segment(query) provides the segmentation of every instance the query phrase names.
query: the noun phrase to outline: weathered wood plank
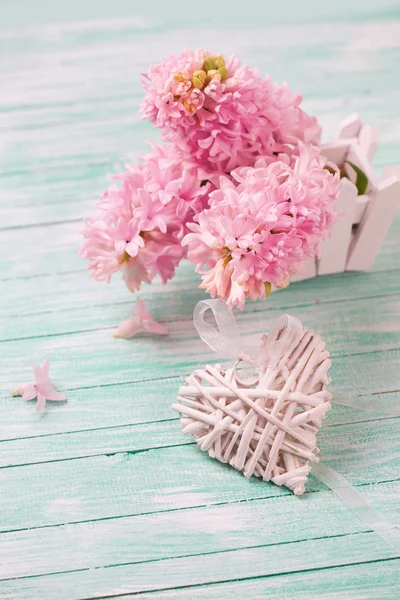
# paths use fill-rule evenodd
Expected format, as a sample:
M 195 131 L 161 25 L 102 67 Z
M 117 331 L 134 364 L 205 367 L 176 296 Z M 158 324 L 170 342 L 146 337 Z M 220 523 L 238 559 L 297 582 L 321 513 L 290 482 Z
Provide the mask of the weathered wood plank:
M 77 253 L 82 240 L 80 232 L 82 228 L 80 223 L 75 222 L 29 228 L 29 261 L 26 260 L 27 250 L 25 228 L 0 231 L 0 279 L 28 277 L 50 274 L 55 275 L 60 278 L 66 273 L 77 270 L 85 272 L 85 263 Z M 395 252 L 400 234 L 400 212 L 396 218 L 383 245 L 374 267 L 376 271 L 388 269 L 400 269 L 400 257 Z
M 145 336 L 132 340 L 112 339 L 112 329 L 98 330 L 60 336 L 25 339 L 22 347 L 20 341 L 12 341 L 0 344 L 0 356 L 6 358 L 8 367 L 3 376 L 3 389 L 8 391 L 31 376 L 30 362 L 42 362 L 47 355 L 52 359 L 52 375 L 62 388 L 74 388 L 153 379 L 171 377 L 188 373 L 196 366 L 217 360 L 219 356 L 211 351 L 198 336 L 192 321 L 184 320 L 169 323 L 170 336 L 160 339 Z M 361 370 L 363 379 L 371 385 L 377 376 L 367 372 L 370 363 L 380 365 L 382 369 L 379 380 L 380 384 L 378 391 L 392 391 L 398 389 L 398 383 L 386 388 L 386 381 L 395 379 L 398 359 L 398 335 L 396 331 L 387 331 L 388 324 L 380 324 L 375 320 L 375 325 L 368 326 L 368 312 L 358 329 L 354 331 L 346 314 L 338 311 L 329 323 L 324 310 L 320 319 L 313 322 L 313 310 L 309 310 L 305 325 L 314 325 L 317 330 L 325 319 L 324 338 L 334 360 L 332 372 L 332 377 L 346 369 L 354 379 L 350 381 L 344 373 L 344 380 L 349 382 L 354 393 L 369 392 L 368 387 L 362 384 L 360 390 L 357 386 L 360 376 L 356 374 Z M 267 329 L 263 312 L 250 314 L 242 313 L 239 318 L 239 325 L 249 323 L 247 341 L 258 344 L 261 332 Z M 370 355 L 366 353 L 377 348 L 393 350 Z M 343 355 L 351 355 L 353 352 L 365 358 L 344 359 Z M 346 335 L 347 347 L 342 345 Z M 341 374 L 337 377 L 341 383 Z M 395 330 L 396 321 L 392 322 Z M 28 365 L 25 357 L 29 357 Z
M 0 445 L 0 468 L 19 465 L 36 464 L 77 458 L 125 453 L 132 453 L 159 448 L 178 446 L 194 443 L 193 438 L 180 436 L 178 421 L 170 411 L 171 420 L 122 427 L 98 429 L 86 431 L 21 439 L 5 442 Z
M 122 157 L 119 161 L 114 157 L 105 155 L 103 161 L 91 165 L 87 158 L 83 157 L 74 164 L 69 164 L 61 169 L 54 182 L 48 179 L 48 170 L 45 177 L 38 174 L 33 174 L 37 181 L 32 181 L 32 174 L 27 177 L 18 176 L 18 182 L 14 182 L 15 176 L 6 176 L 0 190 L 0 205 L 2 205 L 2 217 L 0 223 L 0 231 L 15 228 L 44 226 L 56 222 L 62 223 L 79 222 L 91 215 L 98 199 L 111 182 L 111 174 L 124 170 L 124 163 L 129 159 Z M 133 152 L 130 160 L 135 162 L 139 160 L 139 155 L 147 151 L 146 147 L 135 150 L 137 157 Z M 400 149 L 400 141 L 396 149 L 397 155 Z
M 0 225 L 0 231 L 5 230 L 15 230 L 15 229 L 35 227 L 39 224 L 41 228 L 50 225 L 75 222 L 81 230 L 83 220 L 90 217 L 93 211 L 93 200 L 83 200 L 74 206 L 78 210 L 74 210 L 67 198 L 65 202 L 57 205 L 56 211 L 53 205 L 34 206 L 25 206 L 18 208 L 2 208 L 2 221 Z
M 135 296 L 128 291 L 121 278 L 117 276 L 109 285 L 95 282 L 89 278 L 89 274 L 81 271 L 61 275 L 44 275 L 33 278 L 26 278 L 3 284 L 0 302 L 0 317 L 32 316 L 44 313 L 56 312 L 60 320 L 64 311 L 73 311 L 80 308 L 93 308 L 102 307 L 105 313 L 109 305 L 120 305 L 129 311 L 135 301 Z M 386 295 L 398 295 L 400 287 L 400 270 L 388 270 L 336 275 L 320 277 L 294 284 L 273 294 L 264 302 L 250 302 L 245 310 L 250 312 L 278 308 L 283 311 L 301 305 L 338 302 L 349 299 L 366 298 L 374 299 Z M 183 315 L 201 299 L 206 297 L 205 293 L 198 289 L 198 278 L 189 262 L 182 262 L 178 269 L 175 278 L 165 286 L 155 279 L 151 286 L 144 285 L 140 294 L 158 318 L 175 314 Z
M 345 301 L 331 305 L 330 316 L 326 318 L 327 304 L 316 304 L 295 307 L 295 314 L 304 325 L 315 331 L 323 331 L 324 340 L 333 357 L 343 353 L 350 354 L 359 354 L 371 351 L 393 349 L 400 346 L 400 302 L 396 294 L 377 298 L 372 303 L 370 298 Z M 40 341 L 54 335 L 53 342 L 64 334 L 72 335 L 71 343 L 75 345 L 75 338 L 96 336 L 102 331 L 104 337 L 100 337 L 104 353 L 109 353 L 121 340 L 114 341 L 111 334 L 117 330 L 119 322 L 130 315 L 133 306 L 118 305 L 114 306 L 85 308 L 68 311 L 21 316 L 17 318 L 0 319 L 0 342 L 6 342 L 0 351 L 8 354 L 10 361 L 14 355 L 13 348 L 19 349 L 19 341 L 37 337 Z M 163 294 L 156 300 L 157 311 L 170 333 L 170 338 L 158 342 L 167 351 L 175 344 L 175 362 L 184 361 L 176 344 L 196 334 L 191 319 L 196 300 L 190 305 L 188 295 L 178 292 L 174 298 L 168 294 L 168 302 L 163 303 Z M 258 303 L 238 315 L 238 323 L 246 338 L 258 344 L 261 334 L 269 329 L 269 324 L 283 312 L 285 308 L 269 310 L 269 305 Z M 137 338 L 127 343 L 122 341 L 121 347 L 136 355 L 136 360 L 140 360 L 142 341 Z M 213 360 L 213 353 L 210 349 L 207 357 L 202 356 L 203 361 Z M 205 347 L 201 341 L 195 345 L 200 351 Z M 346 336 L 346 347 L 343 349 L 344 331 Z M 153 338 L 153 344 L 157 346 L 157 340 Z
M 37 437 L 4 441 L 0 445 L 0 468 L 4 467 L 60 461 L 75 458 L 107 455 L 128 452 L 132 453 L 160 448 L 184 445 L 195 443 L 191 435 L 181 435 L 179 423 L 171 409 L 168 420 L 153 422 L 122 427 L 105 428 L 67 433 L 60 435 L 48 435 Z M 363 421 L 359 424 L 352 420 L 350 425 L 336 425 L 332 433 L 329 427 L 324 427 L 320 434 L 321 441 L 319 445 L 327 448 L 333 452 L 338 436 L 344 435 L 346 440 L 342 450 L 349 451 L 349 445 L 356 445 L 360 438 L 358 433 L 359 428 L 367 438 L 367 444 L 371 440 L 376 441 L 373 433 L 376 426 L 378 439 L 382 430 L 386 430 L 388 435 L 392 432 L 392 448 L 397 447 L 397 441 L 396 430 L 398 426 L 398 421 L 387 418 L 378 425 L 377 421 Z M 359 419 L 366 415 L 361 412 Z M 172 393 L 170 401 L 175 397 Z M 355 429 L 354 435 L 349 434 Z M 335 412 L 335 406 L 331 412 Z
M 398 596 L 398 562 L 390 561 L 298 573 L 292 571 L 384 558 L 387 550 L 376 537 L 362 532 L 362 525 L 324 488 L 311 479 L 312 492 L 300 500 L 271 485 L 259 485 L 210 460 L 193 447 L 166 447 L 183 440 L 169 407 L 181 375 L 210 356 L 189 328 L 192 308 L 201 295 L 190 264 L 162 295 L 159 284 L 142 292 L 157 318 L 165 316 L 174 328 L 168 343 L 144 339 L 114 344 L 109 330 L 84 334 L 85 329 L 113 326 L 129 312 L 132 301 L 120 282 L 107 287 L 88 283 L 84 264 L 78 256 L 80 219 L 90 212 L 93 201 L 130 152 L 134 160 L 145 150 L 144 139 L 157 135 L 149 124 L 141 122 L 136 112 L 141 97 L 139 72 L 166 54 L 186 46 L 203 46 L 206 32 L 209 47 L 230 50 L 306 95 L 306 108 L 320 116 L 329 140 L 343 116 L 357 107 L 365 123 L 378 123 L 383 135 L 375 166 L 394 163 L 400 147 L 399 131 L 395 127 L 400 96 L 393 69 L 399 26 L 388 0 L 377 8 L 368 0 L 350 12 L 344 0 L 330 6 L 274 7 L 262 27 L 255 27 L 255 17 L 263 9 L 242 11 L 240 22 L 220 4 L 194 6 L 189 16 L 174 11 L 141 6 L 134 17 L 117 19 L 123 3 L 128 14 L 132 7 L 117 0 L 112 17 L 104 4 L 69 2 L 58 8 L 17 1 L 0 7 L 2 57 L 0 111 L 1 148 L 0 299 L 2 316 L 13 318 L 1 329 L 3 337 L 40 337 L 0 345 L 2 377 L 7 387 L 27 378 L 30 360 L 42 360 L 47 353 L 53 358 L 52 373 L 59 386 L 70 385 L 67 404 L 52 406 L 41 416 L 18 399 L 4 398 L 0 434 L 4 438 L 35 437 L 0 443 L 2 465 L 40 461 L 69 460 L 2 469 L 0 480 L 4 525 L 35 528 L 2 536 L 5 571 L 8 577 L 80 569 L 85 571 L 2 582 L 1 598 L 80 599 L 157 588 L 150 597 L 296 597 L 378 598 Z M 348 351 L 395 347 L 400 264 L 400 219 L 398 215 L 371 274 L 341 276 L 301 283 L 271 298 L 269 304 L 252 305 L 241 318 L 245 327 L 252 319 L 258 332 L 270 309 L 295 308 L 320 331 L 326 330 L 335 358 L 332 373 L 338 390 L 368 394 L 398 389 L 399 350 L 345 357 Z M 379 424 L 374 438 L 372 423 L 331 427 L 321 431 L 322 448 L 335 467 L 361 488 L 373 505 L 391 517 L 398 507 L 398 483 L 371 483 L 398 470 L 398 436 L 393 418 Z M 372 416 L 341 408 L 330 413 L 327 423 L 369 420 Z M 64 11 L 81 16 L 90 4 L 97 21 L 64 23 Z M 176 379 L 159 382 L 139 381 L 177 373 Z M 57 527 L 57 523 L 89 519 L 96 522 Z M 18 16 L 14 33 L 7 27 L 11 12 Z M 116 567 L 110 565 L 155 559 L 161 561 Z M 283 556 L 288 557 L 290 576 L 282 573 Z M 243 579 L 242 583 L 214 585 L 213 581 Z M 309 506 L 318 511 L 316 522 L 310 523 Z M 86 453 L 101 453 L 99 457 L 71 460 Z M 214 553 L 185 559 L 178 554 Z M 394 393 L 380 396 L 382 401 L 399 397 Z M 321 535 L 338 537 L 311 541 Z M 165 447 L 149 451 L 155 442 Z M 31 25 L 47 19 L 48 26 Z M 326 71 L 332 74 L 326 89 Z M 247 551 L 245 545 L 263 546 Z M 378 321 L 378 304 L 384 316 Z
M 216 553 L 137 564 L 116 566 L 105 569 L 90 569 L 68 573 L 25 578 L 0 582 L 0 597 L 16 600 L 30 598 L 53 599 L 55 594 L 59 600 L 80 600 L 84 598 L 100 598 L 138 592 L 163 590 L 247 578 L 325 568 L 374 561 L 396 557 L 393 551 L 373 533 L 362 533 L 352 535 L 310 540 L 288 544 L 279 544 L 269 547 L 267 552 L 264 547 Z
M 28 406 L 18 398 L 7 396 L 2 401 L 3 417 L 0 423 L 0 440 L 15 439 L 45 435 L 56 435 L 60 433 L 150 423 L 175 418 L 169 406 L 176 396 L 178 388 L 184 381 L 183 376 L 169 379 L 150 381 L 84 388 L 72 389 L 68 390 L 68 403 L 47 403 L 45 415 L 38 415 L 35 411 L 33 405 Z M 351 409 L 344 409 L 340 411 L 341 418 L 352 418 L 358 418 Z
M 65 272 L 82 269 L 82 260 L 77 253 L 80 242 L 80 225 L 76 223 L 63 224 L 29 229 L 29 249 L 27 245 L 27 233 L 25 229 L 7 230 L 0 232 L 0 271 L 2 279 L 10 277 L 14 279 L 25 276 L 35 276 L 47 273 L 57 273 L 61 275 Z M 26 259 L 29 251 L 29 261 Z
M 185 381 L 182 376 L 169 379 L 84 388 L 80 389 L 68 389 L 68 402 L 64 404 L 47 403 L 46 414 L 40 416 L 33 409 L 32 405 L 28 406 L 17 397 L 6 396 L 2 401 L 3 413 L 0 425 L 0 440 L 19 439 L 71 432 L 148 423 L 179 417 L 169 409 L 171 403 L 176 397 L 178 387 Z M 325 424 L 335 424 L 372 420 L 386 417 L 377 413 L 356 410 L 343 406 L 336 405 L 328 413 Z M 399 392 L 378 394 L 382 382 L 375 381 L 367 393 L 367 398 L 372 392 L 377 403 L 392 405 L 398 400 Z M 346 391 L 346 381 L 340 389 L 338 374 L 334 380 L 336 389 Z
M 393 560 L 377 561 L 362 565 L 358 564 L 344 567 L 337 567 L 274 577 L 263 577 L 241 581 L 235 581 L 224 584 L 214 584 L 197 587 L 190 587 L 179 590 L 146 593 L 120 596 L 120 600 L 136 599 L 141 600 L 178 600 L 182 598 L 194 600 L 219 600 L 224 597 L 233 600 L 241 600 L 245 598 L 253 598 L 259 600 L 279 597 L 280 600 L 318 600 L 331 597 L 337 600 L 391 600 L 399 595 L 400 588 L 399 579 L 400 559 Z M 103 600 L 111 600 L 110 596 Z
M 36 153 L 24 153 L 28 169 L 21 174 L 21 183 L 30 179 L 29 167 L 55 162 L 65 155 L 69 157 L 81 154 L 83 163 L 95 148 L 109 157 L 118 147 L 121 154 L 131 145 L 139 146 L 137 139 L 132 141 L 132 121 L 140 91 L 139 72 L 169 48 L 202 41 L 201 33 L 191 31 L 189 39 L 173 26 L 161 32 L 144 23 L 138 28 L 137 24 L 123 22 L 112 34 L 104 28 L 101 32 L 102 43 L 98 43 L 99 35 L 98 24 L 92 28 L 89 22 L 84 36 L 65 30 L 59 25 L 54 26 L 51 41 L 47 31 L 38 30 L 32 40 L 32 33 L 5 38 L 5 47 L 20 48 L 13 60 L 2 65 L 5 84 L 2 99 L 4 114 L 2 123 L 11 137 L 10 148 L 6 154 L 5 168 L 15 168 L 18 156 L 15 148 L 21 151 L 26 140 L 35 141 L 40 130 L 41 144 L 36 144 Z M 315 24 L 291 30 L 267 26 L 268 35 L 261 34 L 257 29 L 243 30 L 240 36 L 235 35 L 235 51 L 267 71 L 272 69 L 279 78 L 286 77 L 310 96 L 314 92 L 316 107 L 310 107 L 319 112 L 328 112 L 329 118 L 338 122 L 348 108 L 342 106 L 343 88 L 349 97 L 362 102 L 364 113 L 374 115 L 378 101 L 381 109 L 383 124 L 396 99 L 392 78 L 387 77 L 388 64 L 374 73 L 375 84 L 373 97 L 360 98 L 359 83 L 342 70 L 340 79 L 325 97 L 321 92 L 325 81 L 326 63 L 313 61 L 314 75 L 311 83 L 304 75 L 309 58 L 309 45 L 305 51 L 305 41 L 335 47 L 358 34 L 359 29 L 350 23 L 342 24 L 340 38 L 327 38 Z M 224 43 L 230 48 L 232 33 L 224 18 L 225 30 L 211 36 L 210 43 Z M 268 56 L 281 42 L 283 32 L 291 41 L 283 56 L 279 56 L 272 62 Z M 393 25 L 382 21 L 381 35 L 392 35 Z M 123 43 L 116 43 L 115 32 L 122 28 Z M 30 53 L 25 52 L 23 61 L 18 55 L 26 44 Z M 363 73 L 363 83 L 369 82 L 370 73 Z M 247 42 L 249 34 L 255 45 L 251 50 Z M 42 166 L 46 182 L 51 178 Z M 20 182 L 15 180 L 14 187 L 18 189 Z M 108 69 L 112 71 L 112 78 L 108 75 Z M 49 90 L 49 78 L 53 84 Z M 84 85 L 88 79 L 92 85 Z M 142 45 L 138 46 L 137 35 Z
M 330 490 L 317 493 L 309 493 L 302 499 L 286 496 L 177 511 L 67 525 L 2 534 L 0 538 L 0 579 L 33 576 L 110 566 L 118 555 L 120 564 L 137 563 L 214 552 L 224 552 L 249 547 L 264 546 L 264 553 L 270 553 L 270 547 L 278 542 L 284 544 L 320 538 L 366 532 L 365 525 Z M 362 486 L 362 494 L 369 503 L 390 521 L 395 520 L 400 489 L 400 482 Z
M 177 447 L 86 458 L 3 469 L 0 480 L 0 494 L 3 499 L 0 517 L 0 531 L 101 519 L 119 516 L 161 511 L 255 498 L 287 495 L 289 491 L 253 478 L 248 480 L 228 466 L 211 459 L 197 448 L 190 446 Z M 323 459 L 356 485 L 394 480 L 399 478 L 399 448 L 400 444 L 399 417 L 387 420 L 330 427 L 320 432 L 320 446 Z M 323 489 L 323 485 L 311 478 L 307 490 Z M 179 431 L 179 424 L 173 421 L 171 427 L 176 427 L 176 438 L 187 441 Z M 39 443 L 47 438 L 36 438 Z

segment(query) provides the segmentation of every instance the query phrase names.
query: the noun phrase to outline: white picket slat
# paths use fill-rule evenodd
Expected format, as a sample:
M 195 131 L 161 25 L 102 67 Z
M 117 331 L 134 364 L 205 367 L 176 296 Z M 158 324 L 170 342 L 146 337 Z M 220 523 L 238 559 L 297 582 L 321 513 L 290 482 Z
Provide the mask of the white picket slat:
M 378 148 L 379 144 L 379 130 L 376 126 L 370 125 L 363 125 L 360 131 L 358 139 L 359 140 L 359 144 L 363 152 L 370 161 L 373 159 Z
M 378 183 L 376 190 L 366 210 L 366 213 L 359 226 L 350 248 L 346 270 L 359 271 L 365 271 L 370 269 L 373 265 L 376 257 L 394 218 L 400 201 L 400 182 L 396 176 L 392 176 L 387 179 Z
M 352 229 L 357 200 L 357 189 L 354 184 L 349 181 L 349 179 L 343 178 L 340 184 L 340 192 L 339 197 L 336 203 L 336 207 L 339 214 L 339 218 L 334 226 L 331 237 L 324 240 L 321 256 L 317 263 L 317 271 L 318 275 L 322 275 L 342 272 L 345 270 L 349 245 L 351 241 Z
M 342 121 L 338 131 L 338 139 L 353 138 L 357 138 L 363 125 L 363 123 L 357 113 L 352 113 Z

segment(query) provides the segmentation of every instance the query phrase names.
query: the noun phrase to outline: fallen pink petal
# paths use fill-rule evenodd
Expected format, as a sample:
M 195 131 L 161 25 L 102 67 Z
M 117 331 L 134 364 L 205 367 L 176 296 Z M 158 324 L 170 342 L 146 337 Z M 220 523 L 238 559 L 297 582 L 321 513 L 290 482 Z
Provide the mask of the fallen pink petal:
M 24 382 L 26 383 L 19 384 L 11 393 L 12 396 L 23 396 L 26 394 L 24 393 L 29 393 L 28 390 L 35 384 Z
M 29 401 L 37 397 L 36 412 L 44 412 L 46 400 L 55 401 L 65 401 L 66 397 L 55 389 L 49 375 L 49 358 L 47 358 L 41 366 L 34 364 L 33 367 L 35 378 L 33 382 L 20 384 L 10 393 L 15 396 L 22 396 L 22 401 Z
M 120 323 L 118 331 L 113 337 L 120 338 L 130 339 L 140 333 L 152 333 L 158 335 L 168 335 L 168 331 L 166 327 L 152 318 L 143 300 L 138 298 L 134 309 L 130 317 Z

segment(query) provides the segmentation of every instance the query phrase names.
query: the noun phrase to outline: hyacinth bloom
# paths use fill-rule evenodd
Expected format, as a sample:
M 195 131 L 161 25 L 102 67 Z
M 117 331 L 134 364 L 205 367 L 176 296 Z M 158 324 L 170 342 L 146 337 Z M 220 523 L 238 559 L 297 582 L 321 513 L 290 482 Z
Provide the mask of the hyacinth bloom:
M 146 93 L 142 109 L 143 116 L 163 130 L 163 139 L 173 142 L 185 158 L 194 162 L 207 172 L 227 173 L 240 166 L 253 166 L 259 156 L 273 156 L 279 153 L 293 154 L 298 152 L 298 142 L 318 143 L 320 130 L 316 119 L 307 115 L 300 107 L 302 99 L 300 95 L 292 95 L 287 85 L 279 86 L 267 78 L 261 78 L 257 71 L 243 65 L 233 56 L 227 58 L 202 50 L 192 51 L 186 50 L 178 57 L 172 56 L 149 70 L 148 74 L 143 74 L 143 83 Z
M 334 201 L 339 191 L 339 176 L 336 167 L 328 165 L 317 148 L 320 132 L 317 121 L 301 109 L 301 95 L 291 93 L 287 85 L 279 86 L 238 61 L 234 56 L 226 57 L 203 50 L 186 50 L 179 57 L 171 56 L 143 75 L 145 97 L 142 107 L 143 116 L 160 128 L 166 145 L 154 145 L 151 153 L 137 166 L 127 165 L 127 171 L 117 176 L 98 204 L 94 217 L 85 224 L 81 253 L 87 259 L 94 278 L 109 281 L 115 272 L 122 271 L 128 288 L 133 292 L 159 275 L 164 283 L 172 278 L 181 259 L 186 255 L 202 275 L 202 287 L 210 294 L 225 300 L 229 306 L 237 305 L 243 308 L 246 298 L 266 298 L 272 286 L 283 287 L 288 284 L 290 275 L 300 271 L 305 260 L 317 253 L 320 242 L 329 233 L 335 217 Z M 131 318 L 127 323 L 128 328 L 137 326 Z
M 155 276 L 159 274 L 164 283 L 172 277 L 184 253 L 181 241 L 186 231 L 186 222 L 206 206 L 208 195 L 208 185 L 201 186 L 197 170 L 176 157 L 174 149 L 170 146 L 154 145 L 152 153 L 144 157 L 145 163 L 137 165 L 127 165 L 127 171 L 113 177 L 120 185 L 112 184 L 99 201 L 93 217 L 85 223 L 83 232 L 84 240 L 80 252 L 89 262 L 89 268 L 94 279 L 109 281 L 114 273 L 121 270 L 128 288 L 133 292 L 139 289 L 142 282 L 150 283 Z
M 188 248 L 188 258 L 202 275 L 202 287 L 212 296 L 225 300 L 230 307 L 237 305 L 243 309 L 246 299 L 263 299 L 269 294 L 272 285 L 282 288 L 288 284 L 290 275 L 299 271 L 304 260 L 315 254 L 322 239 L 329 234 L 336 215 L 334 203 L 339 191 L 339 175 L 335 166 L 327 163 L 317 147 L 299 144 L 299 157 L 295 159 L 282 155 L 274 162 L 270 157 L 258 159 L 254 167 L 242 167 L 231 173 L 231 178 L 221 177 L 220 188 L 210 194 L 210 206 L 194 218 L 196 222 L 188 225 L 191 231 L 182 241 Z
M 41 366 L 34 364 L 33 367 L 35 378 L 33 382 L 20 384 L 12 393 L 12 395 L 21 395 L 23 401 L 29 401 L 37 398 L 36 408 L 36 412 L 43 412 L 45 408 L 46 400 L 57 401 L 65 401 L 66 399 L 65 395 L 55 390 L 52 382 L 49 376 L 49 358 L 47 358 Z
M 122 337 L 121 338 L 129 339 L 140 333 L 149 333 L 159 335 L 168 335 L 168 329 L 163 325 L 153 319 L 144 302 L 141 298 L 138 298 L 134 309 L 130 317 L 119 324 L 118 332 L 113 336 L 116 338 Z

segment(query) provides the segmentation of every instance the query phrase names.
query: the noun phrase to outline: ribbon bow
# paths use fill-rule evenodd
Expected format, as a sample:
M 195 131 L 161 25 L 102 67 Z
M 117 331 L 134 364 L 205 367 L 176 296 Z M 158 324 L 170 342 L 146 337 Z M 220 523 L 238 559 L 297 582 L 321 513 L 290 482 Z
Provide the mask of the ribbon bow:
M 264 371 L 267 367 L 277 363 L 281 356 L 289 352 L 297 346 L 302 337 L 303 327 L 299 319 L 287 314 L 282 315 L 271 324 L 271 330 L 268 337 L 274 341 L 270 342 L 267 337 L 266 343 L 255 346 L 245 345 L 241 338 L 234 316 L 224 303 L 218 300 L 199 301 L 194 310 L 194 324 L 201 338 L 211 349 L 236 361 L 242 361 Z M 216 322 L 217 328 L 205 321 L 204 316 L 208 309 L 211 309 Z
M 272 328 L 265 343 L 258 346 L 245 345 L 241 338 L 234 316 L 224 303 L 218 300 L 199 301 L 194 310 L 194 324 L 201 338 L 211 349 L 236 361 L 242 361 L 264 371 L 268 366 L 275 365 L 281 356 L 297 346 L 302 336 L 303 327 L 298 319 L 290 315 L 285 314 L 272 322 Z M 386 519 L 372 508 L 355 488 L 342 476 L 333 469 L 322 463 L 315 463 L 312 468 L 312 474 L 332 490 L 357 516 L 362 521 L 395 551 L 400 552 L 400 529 Z M 380 406 L 377 402 L 371 399 L 361 402 L 359 398 L 347 395 L 332 398 L 331 402 L 347 406 L 355 409 L 400 416 L 400 406 L 398 402 L 395 406 L 385 407 Z M 204 315 L 209 308 L 212 312 L 216 322 L 217 328 L 204 320 Z

